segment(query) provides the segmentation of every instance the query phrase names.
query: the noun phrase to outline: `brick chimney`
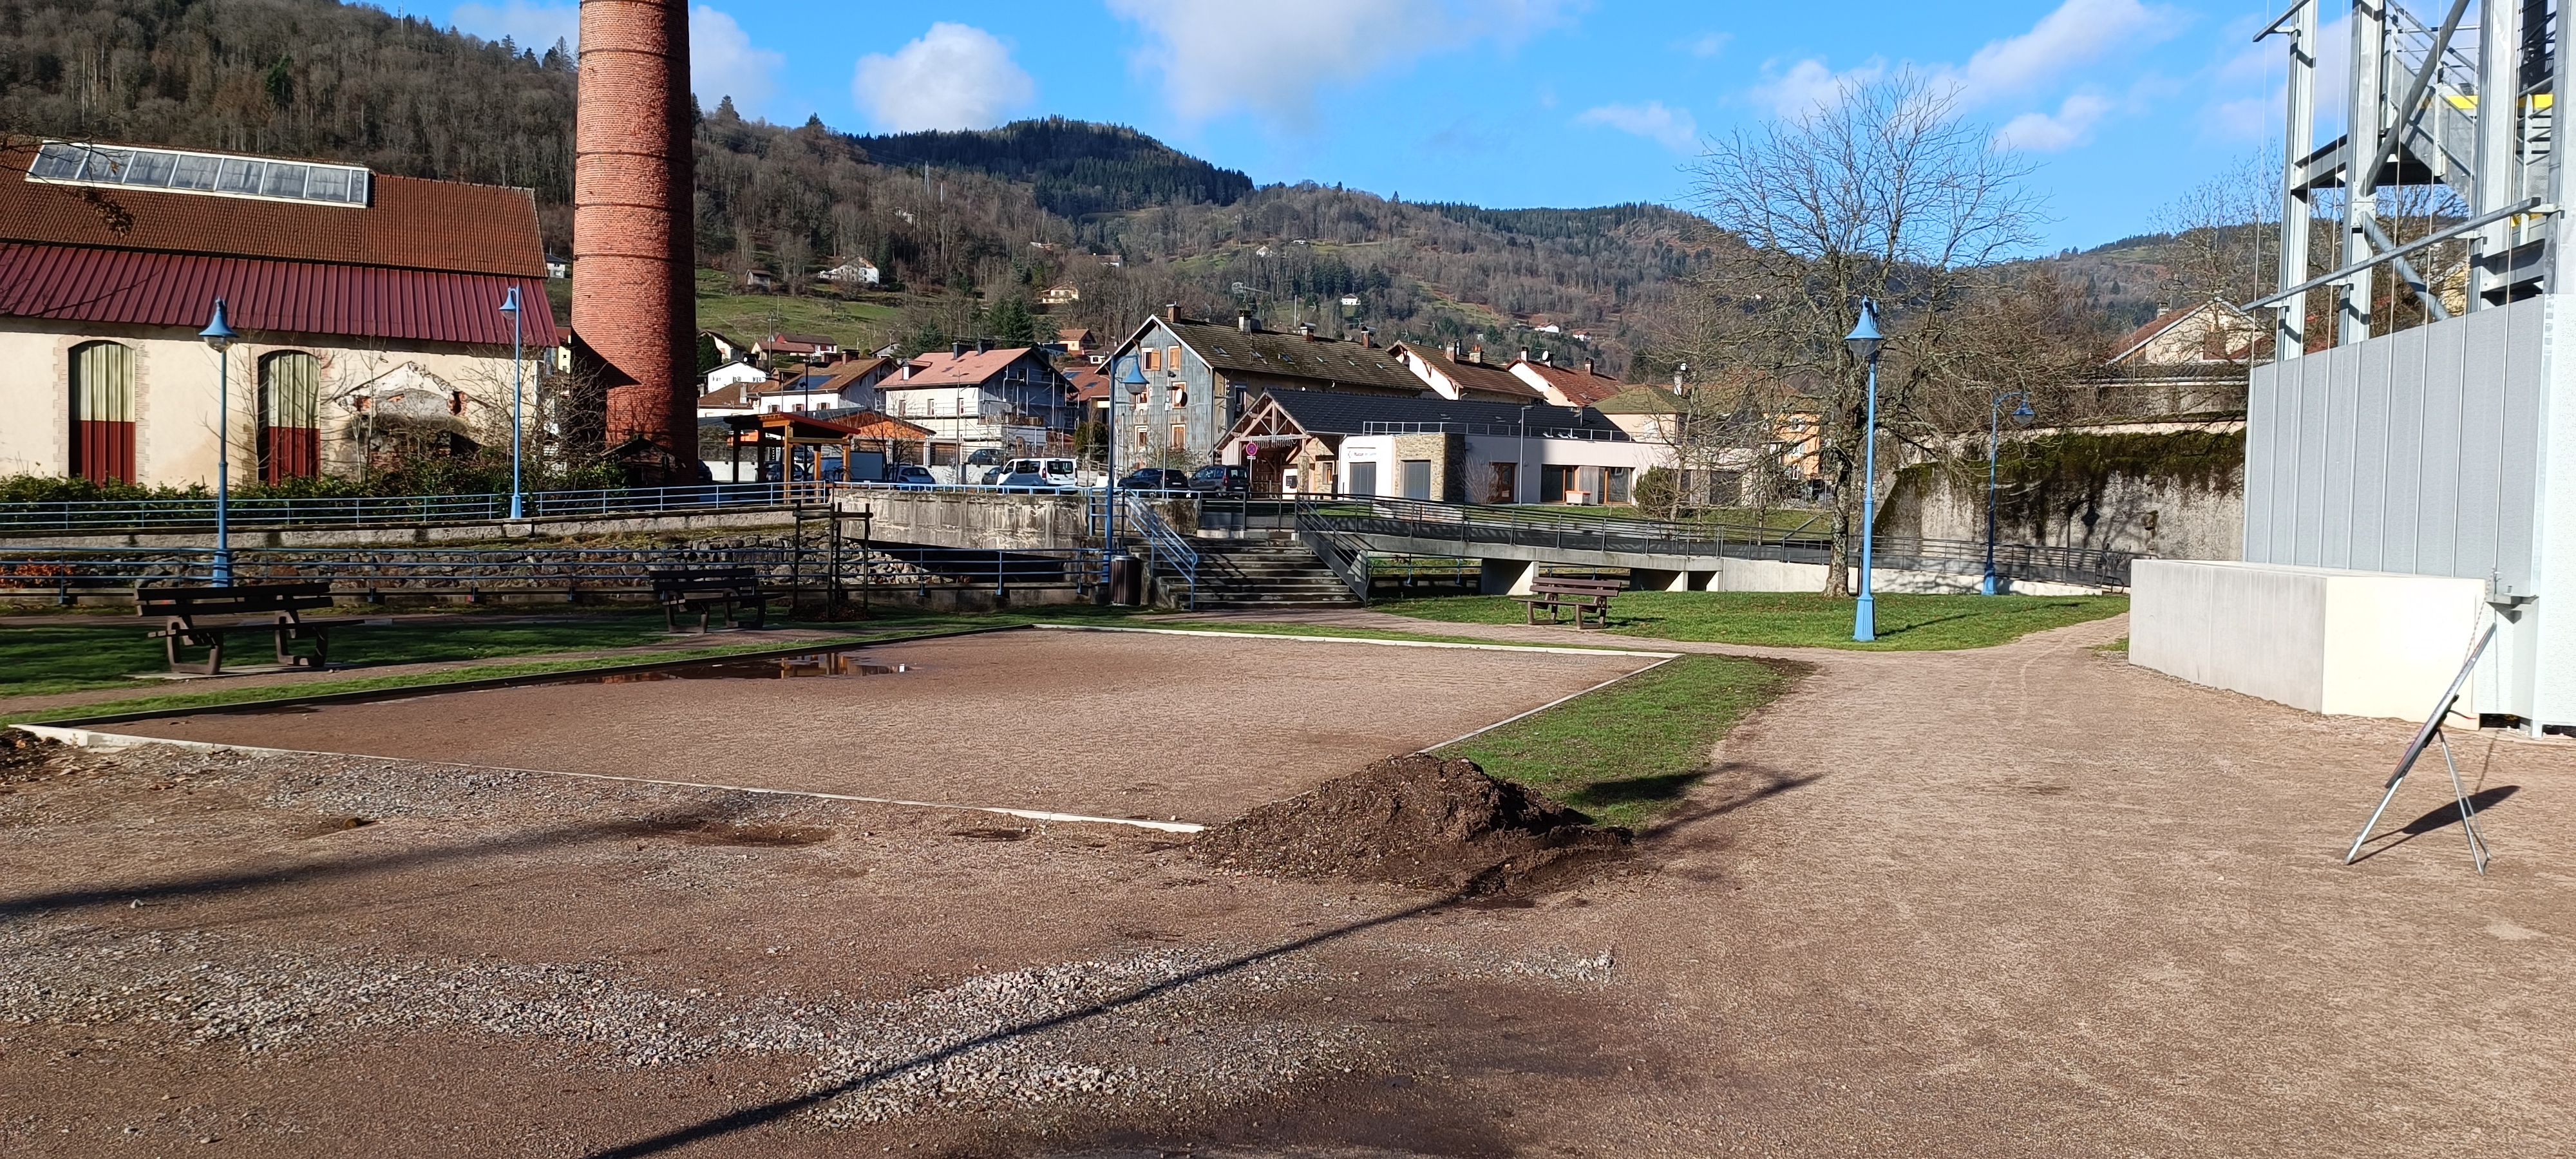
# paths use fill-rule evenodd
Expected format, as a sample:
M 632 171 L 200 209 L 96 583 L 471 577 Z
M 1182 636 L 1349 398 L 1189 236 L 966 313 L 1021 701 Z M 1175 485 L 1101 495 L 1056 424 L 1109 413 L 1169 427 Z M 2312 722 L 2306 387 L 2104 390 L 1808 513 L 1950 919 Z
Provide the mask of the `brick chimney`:
M 1375 349 L 1374 328 L 1364 327 L 1360 331 L 1362 345 L 1366 348 Z
M 1298 329 L 1302 338 L 1310 342 L 1316 340 L 1315 335 L 1316 328 L 1314 324 L 1308 323 L 1300 323 Z
M 1258 327 L 1250 308 L 1238 308 L 1237 328 L 1240 333 L 1253 333 Z
M 1168 322 L 1178 322 L 1177 303 L 1166 303 L 1162 311 L 1164 319 Z
M 606 435 L 611 444 L 641 435 L 683 462 L 696 462 L 693 198 L 687 5 L 684 0 L 583 0 L 580 9 L 579 99 L 576 132 L 573 300 L 574 354 L 580 369 L 595 375 L 606 396 Z

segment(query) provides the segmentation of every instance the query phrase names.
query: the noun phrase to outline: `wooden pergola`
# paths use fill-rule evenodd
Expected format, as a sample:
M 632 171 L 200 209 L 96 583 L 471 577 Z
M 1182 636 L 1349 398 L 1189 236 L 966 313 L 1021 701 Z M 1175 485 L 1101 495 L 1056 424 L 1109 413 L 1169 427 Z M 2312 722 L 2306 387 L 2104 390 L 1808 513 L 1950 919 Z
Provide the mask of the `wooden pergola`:
M 802 451 L 810 448 L 815 458 L 808 482 L 820 489 L 821 448 L 840 447 L 842 463 L 848 464 L 857 450 L 880 450 L 889 463 L 901 461 L 901 448 L 906 444 L 921 444 L 925 459 L 932 430 L 868 410 L 836 419 L 825 419 L 800 413 L 780 411 L 727 417 L 725 421 L 734 433 L 731 439 L 733 476 L 739 480 L 740 451 L 747 445 L 755 449 L 755 464 L 765 472 L 771 462 L 779 463 L 778 480 L 791 489 L 799 484 L 795 477 Z

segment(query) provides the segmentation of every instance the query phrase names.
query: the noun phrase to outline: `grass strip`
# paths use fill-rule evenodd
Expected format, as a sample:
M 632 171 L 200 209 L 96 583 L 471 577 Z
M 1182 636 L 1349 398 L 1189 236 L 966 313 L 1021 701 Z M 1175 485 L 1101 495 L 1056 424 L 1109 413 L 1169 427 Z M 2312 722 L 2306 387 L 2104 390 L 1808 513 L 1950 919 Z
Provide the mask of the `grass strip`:
M 1798 678 L 1796 667 L 1772 661 L 1713 655 L 1685 655 L 1625 680 L 1438 750 L 1437 756 L 1471 759 L 1493 776 L 1520 783 L 1609 824 L 1640 827 L 1679 803 L 1709 771 L 1714 746 L 1745 716 L 1784 693 Z
M 1876 639 L 1866 643 L 1851 639 L 1855 601 L 1816 593 L 1721 592 L 1625 592 L 1612 597 L 1609 633 L 1623 636 L 1778 647 L 1820 647 L 1874 651 L 1954 650 L 1997 646 L 2031 633 L 2119 615 L 2129 609 L 2124 596 L 1997 596 L 1896 593 L 1876 596 Z M 1525 606 L 1509 596 L 1463 596 L 1407 600 L 1378 605 L 1374 610 L 1434 621 L 1520 625 L 1526 618 Z

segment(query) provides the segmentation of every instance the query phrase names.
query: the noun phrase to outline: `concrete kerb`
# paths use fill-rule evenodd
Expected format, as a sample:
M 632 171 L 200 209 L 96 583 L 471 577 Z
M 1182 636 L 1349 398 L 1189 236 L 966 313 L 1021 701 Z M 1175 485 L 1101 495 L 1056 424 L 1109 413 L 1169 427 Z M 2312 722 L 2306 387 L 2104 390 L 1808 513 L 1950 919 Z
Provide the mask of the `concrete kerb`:
M 1187 629 L 1041 623 L 1028 626 L 1045 630 L 1144 633 L 1292 642 L 1360 644 L 1424 648 L 1549 653 L 1575 653 L 1653 658 L 1663 662 L 1690 653 L 1606 648 L 1577 645 L 1515 644 L 1412 640 L 1277 633 L 1258 633 Z

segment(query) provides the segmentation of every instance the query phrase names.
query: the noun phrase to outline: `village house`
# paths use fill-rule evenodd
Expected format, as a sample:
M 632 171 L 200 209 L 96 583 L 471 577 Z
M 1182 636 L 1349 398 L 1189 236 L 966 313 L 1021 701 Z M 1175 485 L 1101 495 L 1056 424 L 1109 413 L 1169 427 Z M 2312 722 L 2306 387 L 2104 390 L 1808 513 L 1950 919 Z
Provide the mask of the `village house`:
M 1079 413 L 1065 379 L 1040 347 L 995 348 L 958 342 L 947 351 L 925 353 L 901 364 L 894 374 L 875 383 L 879 412 L 929 429 L 929 466 L 957 466 L 978 450 L 990 449 L 1005 454 L 1068 448 Z
M 1210 463 L 1233 425 L 1256 399 L 1275 391 L 1319 391 L 1417 397 L 1430 391 L 1425 382 L 1364 331 L 1359 342 L 1322 337 L 1309 324 L 1290 334 L 1267 330 L 1246 310 L 1230 324 L 1182 317 L 1169 305 L 1106 354 L 1114 378 L 1122 361 L 1132 354 L 1149 384 L 1140 396 L 1122 384 L 1112 395 L 1121 464 L 1180 466 Z
M 701 421 L 756 413 L 757 407 L 752 392 L 753 384 L 767 381 L 764 376 L 750 381 L 736 380 L 701 394 L 695 402 L 696 413 Z
M 2265 324 L 2229 302 L 2214 299 L 2164 312 L 2120 339 L 2106 365 L 2106 383 L 2127 387 L 2140 414 L 2171 415 L 2223 411 L 2243 411 L 2250 370 L 2258 355 L 2268 355 L 2269 339 Z
M 45 142 L 37 152 L 0 157 L 0 414 L 0 475 L 31 474 L 172 487 L 214 483 L 220 443 L 228 446 L 234 480 L 357 474 L 367 452 L 397 445 L 454 451 L 509 442 L 512 379 L 533 390 L 561 338 L 544 286 L 548 273 L 530 191 L 375 174 L 362 167 L 189 150 Z M 199 338 L 220 298 L 238 339 L 220 353 Z M 514 369 L 512 317 L 498 308 L 516 291 L 525 361 Z M 219 369 L 229 377 L 219 409 Z
M 1099 361 L 1096 357 L 1098 342 L 1095 332 L 1087 328 L 1066 328 L 1057 330 L 1057 344 L 1062 347 L 1065 356 L 1095 362 Z
M 1227 462 L 1245 464 L 1253 493 L 1373 496 L 1470 503 L 1631 503 L 1639 472 L 1668 462 L 1669 447 L 1635 440 L 1595 409 L 1342 392 L 1280 390 L 1263 395 L 1228 433 L 1220 451 Z
M 888 358 L 859 358 L 788 372 L 750 388 L 755 412 L 787 411 L 805 413 L 877 408 L 876 386 L 896 370 L 896 364 Z
M 1509 367 L 1512 374 L 1542 394 L 1549 402 L 1562 406 L 1590 406 L 1627 389 L 1630 384 L 1598 372 L 1593 361 L 1587 359 L 1578 366 L 1556 364 L 1545 359 L 1533 360 L 1525 352 Z
M 770 376 L 769 372 L 749 362 L 739 362 L 728 362 L 711 369 L 703 378 L 704 389 L 708 391 L 719 390 L 739 384 L 765 382 Z
M 1388 350 L 1443 398 L 1513 403 L 1550 403 L 1536 388 L 1516 376 L 1508 367 L 1486 362 L 1481 347 L 1461 353 L 1455 346 L 1445 349 L 1426 343 L 1397 343 Z
M 852 257 L 835 260 L 833 264 L 814 275 L 818 280 L 843 286 L 875 285 L 880 283 L 881 274 L 878 267 L 864 258 Z
M 1081 297 L 1079 288 L 1072 282 L 1053 284 L 1039 293 L 1038 298 L 1041 305 L 1050 307 L 1067 305 L 1077 302 Z
M 752 350 L 756 358 L 774 369 L 781 359 L 807 363 L 823 362 L 836 359 L 842 352 L 838 341 L 827 336 L 781 333 L 774 333 L 753 345 Z
M 713 329 L 698 330 L 698 340 L 713 348 L 719 362 L 750 362 L 754 357 L 752 347 Z

